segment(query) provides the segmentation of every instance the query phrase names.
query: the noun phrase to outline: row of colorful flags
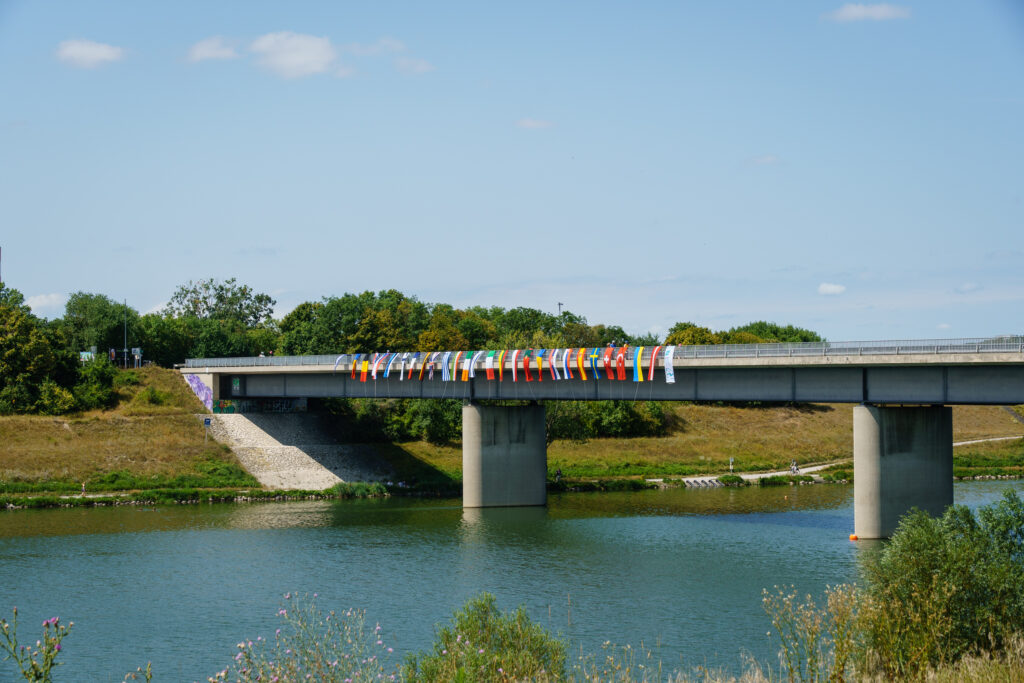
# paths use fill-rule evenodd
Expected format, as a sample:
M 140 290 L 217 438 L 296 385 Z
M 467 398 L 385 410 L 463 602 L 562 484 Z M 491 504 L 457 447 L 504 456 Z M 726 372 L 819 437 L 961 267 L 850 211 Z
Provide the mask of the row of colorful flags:
M 643 367 L 644 346 L 549 349 L 423 352 L 355 354 L 351 368 L 351 378 L 363 382 L 390 377 L 394 368 L 400 382 L 415 378 L 433 380 L 436 369 L 441 371 L 441 381 L 467 381 L 475 376 L 481 361 L 488 380 L 503 381 L 509 360 L 512 381 L 543 382 L 546 374 L 554 381 L 577 378 L 581 380 L 653 381 L 658 356 L 662 355 L 666 383 L 674 383 L 673 358 L 676 346 L 653 346 L 646 371 Z M 340 355 L 334 365 L 335 371 L 345 357 Z M 627 369 L 628 362 L 632 364 L 631 377 Z

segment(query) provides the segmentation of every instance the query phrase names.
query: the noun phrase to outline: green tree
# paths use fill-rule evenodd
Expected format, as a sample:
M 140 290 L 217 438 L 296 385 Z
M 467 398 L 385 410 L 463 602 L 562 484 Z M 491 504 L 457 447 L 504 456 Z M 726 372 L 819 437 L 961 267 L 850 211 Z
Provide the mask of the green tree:
M 140 318 L 137 329 L 139 344 L 143 350 L 144 357 L 163 367 L 171 367 L 175 364 L 184 362 L 188 357 L 199 322 L 196 318 L 171 318 L 156 314 L 146 314 Z
M 419 348 L 432 351 L 443 350 L 468 350 L 469 343 L 458 328 L 459 316 L 454 308 L 445 304 L 438 304 L 433 307 L 429 325 L 419 336 L 418 341 Z
M 742 326 L 731 328 L 727 334 L 731 336 L 740 333 L 748 333 L 766 342 L 816 342 L 823 341 L 822 337 L 813 331 L 789 325 L 782 326 L 773 322 L 755 321 Z M 733 343 L 750 343 L 748 342 L 729 342 Z
M 24 297 L 19 290 L 6 287 L 4 283 L 0 281 L 0 305 L 21 309 L 24 313 L 31 313 L 30 308 L 24 302 Z
M 212 278 L 195 282 L 191 281 L 178 287 L 172 296 L 165 310 L 165 314 L 170 317 L 191 317 L 238 323 L 247 327 L 252 327 L 269 324 L 276 301 L 267 294 L 255 292 L 249 285 L 237 284 L 235 277 L 222 281 Z
M 42 409 L 50 412 L 71 410 L 64 395 L 56 389 L 64 389 L 78 377 L 74 357 L 64 349 L 65 339 L 61 331 L 48 326 L 30 313 L 27 307 L 20 303 L 23 299 L 16 290 L 5 290 L 5 295 L 0 303 L 0 414 L 32 412 Z M 46 399 L 40 404 L 41 395 Z
M 102 294 L 76 292 L 71 294 L 66 304 L 62 324 L 66 331 L 71 352 L 84 351 L 95 345 L 99 353 L 105 353 L 109 348 L 121 349 L 125 346 L 126 328 L 128 347 L 134 346 L 138 340 L 138 313 L 133 309 Z
M 717 344 L 721 343 L 721 338 L 708 328 L 697 325 L 691 322 L 677 322 L 669 331 L 665 344 L 672 345 L 702 345 Z

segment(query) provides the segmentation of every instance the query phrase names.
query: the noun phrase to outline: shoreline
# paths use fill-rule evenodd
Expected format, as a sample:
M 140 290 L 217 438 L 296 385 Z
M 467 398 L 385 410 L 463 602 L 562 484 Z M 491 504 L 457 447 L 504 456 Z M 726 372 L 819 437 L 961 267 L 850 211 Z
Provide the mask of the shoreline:
M 0 511 L 13 511 L 34 509 L 79 508 L 154 505 L 190 505 L 231 503 L 237 504 L 364 499 L 394 497 L 425 498 L 457 498 L 462 495 L 458 489 L 428 487 L 416 488 L 388 486 L 379 482 L 350 482 L 320 491 L 308 490 L 214 489 L 158 489 L 130 492 L 102 492 L 74 495 L 0 495 Z M 598 493 L 683 488 L 692 488 L 687 478 L 624 478 L 548 481 L 547 493 Z M 772 486 L 826 484 L 853 485 L 850 479 L 828 479 L 804 473 L 793 475 L 787 473 L 765 472 L 750 475 L 741 482 L 732 481 L 729 474 L 704 476 L 703 480 L 727 480 L 714 485 L 719 487 Z M 979 474 L 952 477 L 954 481 L 1016 480 L 1024 478 L 1022 474 Z M 840 462 L 814 467 L 815 472 L 844 463 Z

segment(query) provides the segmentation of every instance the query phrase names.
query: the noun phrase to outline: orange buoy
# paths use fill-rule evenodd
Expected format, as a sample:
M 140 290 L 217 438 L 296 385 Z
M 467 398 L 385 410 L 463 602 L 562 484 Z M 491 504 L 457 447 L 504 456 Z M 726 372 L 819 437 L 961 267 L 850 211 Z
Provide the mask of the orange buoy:
M 854 541 L 858 540 L 858 536 L 855 534 L 850 534 L 849 536 L 849 540 Z

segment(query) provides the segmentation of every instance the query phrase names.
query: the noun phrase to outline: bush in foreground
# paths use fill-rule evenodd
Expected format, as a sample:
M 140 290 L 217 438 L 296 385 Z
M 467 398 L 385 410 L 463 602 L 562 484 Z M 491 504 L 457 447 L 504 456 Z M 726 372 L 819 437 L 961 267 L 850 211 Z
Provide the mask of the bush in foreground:
M 501 613 L 492 594 L 484 593 L 469 600 L 448 625 L 437 629 L 432 651 L 409 655 L 403 672 L 406 679 L 421 681 L 487 681 L 548 679 L 559 680 L 565 678 L 567 643 L 530 620 L 522 606 L 510 613 Z
M 854 672 L 859 676 L 881 676 L 892 679 L 916 678 L 935 671 L 955 669 L 960 661 L 1001 661 L 1011 667 L 1021 659 L 1021 632 L 1024 627 L 1024 500 L 1008 489 L 1001 501 L 978 510 L 977 516 L 963 505 L 951 506 L 940 519 L 915 510 L 902 519 L 887 548 L 865 567 L 866 588 L 843 586 L 827 590 L 827 607 L 818 609 L 809 595 L 799 602 L 794 591 L 765 592 L 764 605 L 782 642 L 780 658 L 791 680 L 844 680 Z

